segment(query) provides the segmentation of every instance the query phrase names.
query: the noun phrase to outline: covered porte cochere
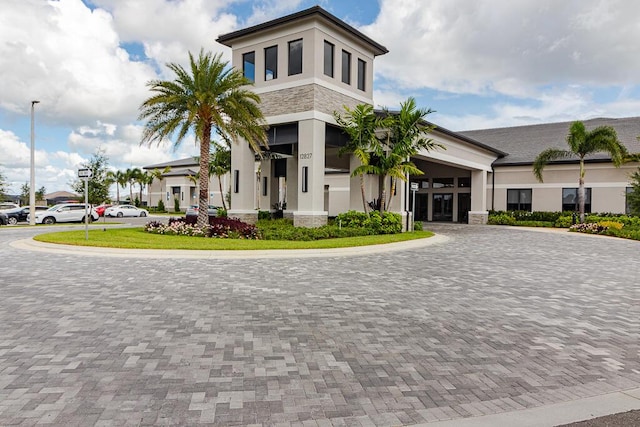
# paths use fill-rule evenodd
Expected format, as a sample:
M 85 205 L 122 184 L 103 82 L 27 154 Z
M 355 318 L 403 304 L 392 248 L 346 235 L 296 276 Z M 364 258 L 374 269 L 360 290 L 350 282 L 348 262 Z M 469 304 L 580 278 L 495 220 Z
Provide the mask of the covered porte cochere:
M 230 214 L 251 222 L 257 220 L 257 210 L 281 211 L 282 216 L 294 219 L 294 225 L 312 227 L 326 224 L 327 218 L 349 210 L 364 211 L 360 178 L 350 173 L 361 164 L 355 157 L 347 154 L 339 156 L 338 151 L 346 142 L 339 129 L 332 123 L 312 120 L 272 126 L 269 135 L 270 151 L 261 159 L 257 158 L 245 144 L 232 148 L 232 208 Z M 411 217 L 419 221 L 440 221 L 479 224 L 486 224 L 488 216 L 488 191 L 493 162 L 505 153 L 443 128 L 436 128 L 428 136 L 443 147 L 419 153 L 411 159 L 424 174 L 409 177 L 408 182 L 398 182 L 388 210 L 402 214 L 406 225 Z M 372 203 L 379 195 L 380 178 L 370 175 L 365 178 L 365 200 Z M 387 199 L 392 186 L 389 177 L 386 185 Z
M 416 184 L 404 186 L 404 191 L 415 194 L 408 194 L 406 210 L 414 213 L 414 221 L 438 221 L 477 224 L 487 223 L 488 213 L 488 194 L 489 182 L 492 178 L 492 165 L 495 160 L 505 155 L 505 153 L 454 132 L 441 128 L 437 128 L 429 136 L 445 148 L 422 153 L 411 159 L 424 174 L 410 177 L 410 182 Z

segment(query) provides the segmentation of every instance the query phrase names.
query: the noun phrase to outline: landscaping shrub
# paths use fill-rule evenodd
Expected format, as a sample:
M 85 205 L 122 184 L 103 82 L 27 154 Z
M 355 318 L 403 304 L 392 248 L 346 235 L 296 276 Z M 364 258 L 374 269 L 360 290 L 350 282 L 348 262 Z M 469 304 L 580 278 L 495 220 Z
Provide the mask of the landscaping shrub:
M 574 220 L 572 216 L 560 216 L 555 222 L 555 227 L 560 228 L 567 228 L 571 227 L 574 221 Z
M 259 210 L 258 213 L 258 220 L 266 220 L 271 218 L 271 214 L 270 211 Z
M 260 239 L 260 232 L 255 226 L 243 222 L 237 219 L 231 219 L 224 217 L 209 217 L 209 226 L 203 227 L 198 227 L 196 223 L 198 219 L 189 217 L 190 218 L 169 218 L 167 225 L 154 221 L 149 222 L 145 227 L 145 231 L 152 233 L 161 234 L 200 236 L 218 238 L 258 239 Z
M 380 213 L 379 211 L 373 211 L 368 214 L 356 211 L 347 211 L 349 212 L 339 214 L 335 220 L 339 227 L 356 228 L 361 228 L 369 231 L 369 234 L 393 234 L 402 232 L 402 218 L 400 214 L 389 212 Z
M 340 227 L 334 223 L 324 226 L 315 228 L 297 227 L 293 227 L 293 220 L 280 218 L 272 220 L 263 219 L 258 221 L 256 225 L 260 231 L 261 235 L 264 240 L 310 241 L 331 238 L 350 237 L 361 236 L 370 234 L 367 229 L 362 228 Z
M 166 212 L 166 209 L 164 204 L 162 200 L 159 200 L 157 208 L 157 212 L 162 212 L 162 213 Z
M 423 229 L 423 222 L 421 221 L 414 221 L 414 231 L 422 231 Z
M 518 221 L 514 224 L 517 226 L 532 227 L 554 227 L 554 222 L 550 221 L 539 221 L 529 220 L 527 221 Z
M 569 231 L 575 232 L 579 232 L 591 234 L 599 234 L 608 229 L 607 228 L 597 223 L 582 223 L 580 224 L 575 224 L 570 227 Z
M 489 216 L 488 220 L 488 224 L 493 225 L 515 225 L 516 221 L 514 217 L 508 213 L 504 212 L 505 213 L 496 213 Z
M 180 203 L 178 199 L 179 198 L 174 198 L 174 211 L 176 212 L 180 212 Z

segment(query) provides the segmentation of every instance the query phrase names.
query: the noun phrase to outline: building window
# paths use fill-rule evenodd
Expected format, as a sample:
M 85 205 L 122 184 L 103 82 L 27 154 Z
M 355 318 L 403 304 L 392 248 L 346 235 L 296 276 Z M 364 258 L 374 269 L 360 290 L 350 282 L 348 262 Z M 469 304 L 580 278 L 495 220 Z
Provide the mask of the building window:
M 348 52 L 343 50 L 342 53 L 342 82 L 350 85 L 351 79 L 350 80 L 351 75 L 351 54 Z
M 334 77 L 334 45 L 326 41 L 324 43 L 324 74 L 330 77 Z
M 459 177 L 458 180 L 458 187 L 463 188 L 469 188 L 471 185 L 471 178 L 469 177 Z
M 254 51 L 243 54 L 243 73 L 245 77 L 252 82 L 255 82 L 255 53 Z
M 562 211 L 579 211 L 578 188 L 562 188 Z M 591 213 L 591 188 L 585 188 L 585 213 Z
M 272 46 L 264 49 L 265 59 L 265 81 L 273 80 L 277 78 L 277 73 L 278 51 L 277 46 Z
M 234 170 L 234 174 L 233 185 L 234 193 L 239 193 L 239 170 L 235 169 L 237 170 Z
M 633 191 L 633 187 L 626 187 L 625 196 L 625 213 L 628 215 L 632 214 L 631 213 L 631 207 L 629 197 L 630 193 L 634 192 Z
M 532 189 L 507 189 L 507 211 L 532 211 Z
M 289 49 L 288 75 L 292 75 L 301 74 L 302 72 L 303 56 L 302 57 L 303 42 L 302 38 L 288 43 Z
M 308 166 L 304 166 L 302 167 L 301 182 L 301 187 L 302 185 L 301 191 L 304 193 L 308 192 Z
M 263 177 L 262 188 L 262 194 L 263 196 L 267 196 L 268 194 L 268 179 L 267 177 Z
M 445 188 L 450 188 L 454 187 L 454 179 L 452 178 L 434 178 L 433 181 L 433 187 L 434 189 Z
M 357 86 L 359 90 L 365 91 L 365 87 L 366 65 L 365 61 L 358 59 L 358 67 Z

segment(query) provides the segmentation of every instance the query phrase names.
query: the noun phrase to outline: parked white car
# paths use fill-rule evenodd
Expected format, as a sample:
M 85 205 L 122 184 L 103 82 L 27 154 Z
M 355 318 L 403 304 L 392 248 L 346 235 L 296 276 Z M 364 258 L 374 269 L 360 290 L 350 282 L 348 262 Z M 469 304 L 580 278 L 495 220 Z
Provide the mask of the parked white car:
M 148 211 L 144 209 L 137 208 L 136 206 L 130 205 L 118 205 L 107 208 L 104 213 L 104 216 L 115 217 L 121 218 L 122 217 L 144 217 L 148 216 Z
M 83 204 L 77 203 L 79 204 L 59 204 L 52 207 L 45 211 L 36 212 L 35 217 L 35 224 L 52 224 L 66 222 L 85 222 L 85 212 L 89 211 L 90 215 L 89 218 L 90 222 L 98 220 L 99 216 L 93 207 L 87 207 Z M 29 221 L 29 215 L 26 220 Z
M 21 207 L 17 204 L 8 202 L 4 202 L 0 203 L 0 210 L 2 210 L 15 209 Z

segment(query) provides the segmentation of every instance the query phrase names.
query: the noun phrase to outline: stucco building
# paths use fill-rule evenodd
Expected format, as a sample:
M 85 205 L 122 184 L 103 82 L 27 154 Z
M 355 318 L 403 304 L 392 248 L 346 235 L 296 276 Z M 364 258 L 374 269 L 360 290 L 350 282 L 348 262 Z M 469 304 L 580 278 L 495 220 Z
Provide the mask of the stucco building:
M 229 215 L 252 222 L 257 219 L 257 209 L 270 210 L 280 209 L 299 226 L 318 226 L 326 223 L 328 217 L 350 209 L 362 210 L 359 179 L 349 175 L 360 164 L 353 156 L 338 156 L 338 150 L 346 144 L 345 137 L 337 126 L 333 114 L 363 103 L 373 104 L 373 72 L 375 58 L 388 52 L 386 48 L 318 6 L 278 19 L 220 36 L 216 41 L 232 48 L 232 64 L 254 83 L 253 89 L 262 99 L 261 108 L 268 124 L 269 149 L 259 162 L 245 141 L 232 146 L 231 174 L 223 179 L 231 192 Z M 428 136 L 446 148 L 418 153 L 412 160 L 425 174 L 413 177 L 398 187 L 390 208 L 407 218 L 412 210 L 416 220 L 486 223 L 489 209 L 562 210 L 575 205 L 573 198 L 578 180 L 576 159 L 549 165 L 544 172 L 545 183 L 537 183 L 531 165 L 536 155 L 547 147 L 566 148 L 565 139 L 570 123 L 554 123 L 542 125 L 460 132 L 437 127 Z M 605 156 L 599 155 L 589 159 L 587 175 L 588 208 L 593 211 L 624 212 L 629 175 L 639 164 L 628 164 L 617 170 Z M 174 170 L 149 191 L 170 201 L 178 197 L 182 207 L 197 203 L 196 185 L 187 180 L 188 173 L 197 171 L 197 161 L 186 159 L 177 162 Z M 613 125 L 631 152 L 640 152 L 636 136 L 640 135 L 640 118 L 588 120 L 585 124 L 590 128 L 604 124 Z M 366 199 L 372 200 L 378 196 L 378 177 L 368 176 Z M 212 178 L 211 204 L 219 205 L 219 192 Z M 417 184 L 414 204 L 411 183 Z M 145 168 L 164 168 L 168 163 Z

